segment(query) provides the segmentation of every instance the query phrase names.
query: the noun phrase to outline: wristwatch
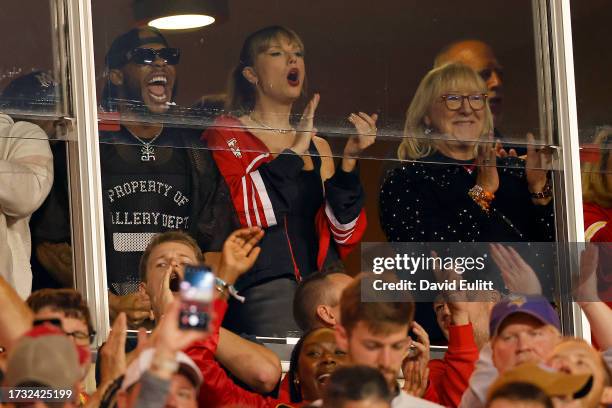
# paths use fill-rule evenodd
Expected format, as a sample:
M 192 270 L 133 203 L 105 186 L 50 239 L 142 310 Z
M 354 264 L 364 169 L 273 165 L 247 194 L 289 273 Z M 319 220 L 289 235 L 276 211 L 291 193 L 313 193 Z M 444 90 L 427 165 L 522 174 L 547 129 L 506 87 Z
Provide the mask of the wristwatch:
M 549 180 L 547 180 L 541 192 L 531 193 L 530 194 L 531 198 L 536 199 L 543 199 L 552 197 L 552 187 Z

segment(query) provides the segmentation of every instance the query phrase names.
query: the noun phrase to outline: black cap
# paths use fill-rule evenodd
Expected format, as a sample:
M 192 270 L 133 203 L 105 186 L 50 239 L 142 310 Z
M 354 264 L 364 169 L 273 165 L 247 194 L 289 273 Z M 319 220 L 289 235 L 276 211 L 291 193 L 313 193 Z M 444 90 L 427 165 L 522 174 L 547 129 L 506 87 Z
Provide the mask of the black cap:
M 106 65 L 108 69 L 114 69 L 123 67 L 128 61 L 127 55 L 129 52 L 146 44 L 162 44 L 166 47 L 168 47 L 168 43 L 167 41 L 160 31 L 152 27 L 138 27 L 140 28 L 135 28 L 121 35 L 114 40 L 110 47 L 105 59 Z

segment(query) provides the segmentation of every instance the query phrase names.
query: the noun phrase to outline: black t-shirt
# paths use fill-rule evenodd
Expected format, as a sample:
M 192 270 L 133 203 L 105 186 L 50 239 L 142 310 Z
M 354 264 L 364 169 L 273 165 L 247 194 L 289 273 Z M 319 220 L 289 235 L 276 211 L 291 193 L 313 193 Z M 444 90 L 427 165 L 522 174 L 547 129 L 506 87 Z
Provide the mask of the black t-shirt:
M 136 291 L 139 282 L 138 269 L 140 257 L 152 237 L 157 233 L 172 230 L 188 230 L 193 220 L 191 219 L 193 196 L 191 163 L 188 156 L 188 149 L 154 146 L 156 160 L 141 161 L 143 145 L 123 127 L 120 132 L 113 132 L 114 144 L 104 143 L 106 138 L 102 137 L 100 147 L 104 209 L 107 272 L 109 288 L 119 296 Z M 164 129 L 154 144 L 166 145 L 165 139 L 174 139 L 179 129 Z M 123 138 L 128 144 L 121 144 Z

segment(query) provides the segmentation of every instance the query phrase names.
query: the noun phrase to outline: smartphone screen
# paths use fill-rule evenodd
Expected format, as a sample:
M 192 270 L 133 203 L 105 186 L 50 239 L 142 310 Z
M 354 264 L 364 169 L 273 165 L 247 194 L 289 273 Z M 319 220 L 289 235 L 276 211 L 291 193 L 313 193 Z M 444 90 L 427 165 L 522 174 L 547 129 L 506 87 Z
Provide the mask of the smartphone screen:
M 210 320 L 212 303 L 214 298 L 215 282 L 215 278 L 209 267 L 202 265 L 197 266 L 186 266 L 184 273 L 184 279 L 180 282 L 181 304 L 181 309 L 179 319 L 179 327 L 185 329 L 208 330 Z

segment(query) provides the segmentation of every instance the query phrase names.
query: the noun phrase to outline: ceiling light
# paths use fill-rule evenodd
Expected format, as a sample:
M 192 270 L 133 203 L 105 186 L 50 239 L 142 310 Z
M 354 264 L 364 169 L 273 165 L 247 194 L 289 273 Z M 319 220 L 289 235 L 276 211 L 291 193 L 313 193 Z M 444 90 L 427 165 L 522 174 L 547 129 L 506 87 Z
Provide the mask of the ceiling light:
M 137 21 L 159 29 L 168 30 L 182 30 L 200 28 L 227 19 L 228 15 L 227 0 L 134 0 L 134 14 Z

